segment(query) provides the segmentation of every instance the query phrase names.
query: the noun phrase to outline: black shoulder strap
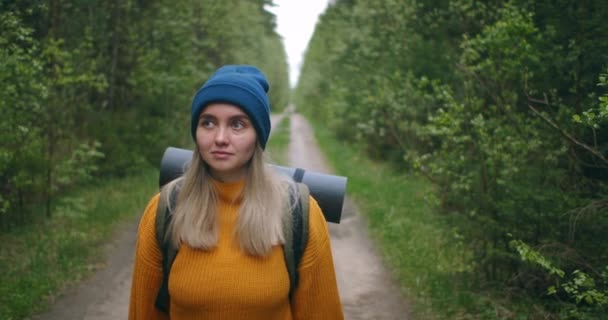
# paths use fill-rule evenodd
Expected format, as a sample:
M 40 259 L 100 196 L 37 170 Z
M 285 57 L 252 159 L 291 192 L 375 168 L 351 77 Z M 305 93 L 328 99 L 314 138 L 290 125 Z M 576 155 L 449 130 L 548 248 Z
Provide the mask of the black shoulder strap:
M 301 228 L 300 226 L 301 233 L 300 237 L 294 237 L 295 241 L 294 240 L 295 262 L 298 267 L 307 244 L 309 228 L 309 188 L 303 183 L 298 183 L 299 199 L 298 205 L 300 209 L 301 221 Z
M 160 288 L 156 299 L 155 306 L 160 310 L 168 314 L 169 312 L 169 304 L 170 298 L 168 289 L 168 285 L 170 270 L 177 253 L 177 248 L 171 245 L 166 237 L 167 229 L 172 217 L 171 209 L 175 207 L 176 199 L 178 191 L 178 185 L 173 188 L 165 187 L 161 189 L 155 222 L 156 234 L 157 241 L 162 254 L 162 266 L 163 276 Z M 172 193 L 169 195 L 169 189 Z
M 284 235 L 285 239 L 284 250 L 284 256 L 290 280 L 290 287 L 289 296 L 292 297 L 294 291 L 298 284 L 299 280 L 298 268 L 307 244 L 309 227 L 309 190 L 306 184 L 300 183 L 296 183 L 297 189 L 290 193 L 290 204 L 293 209 L 291 214 L 286 215 L 287 218 L 284 224 Z M 155 222 L 156 234 L 157 241 L 162 254 L 162 266 L 163 276 L 161 286 L 157 295 L 155 306 L 160 310 L 166 313 L 169 313 L 170 297 L 168 289 L 168 284 L 170 271 L 178 250 L 169 243 L 166 238 L 167 228 L 171 220 L 172 215 L 170 208 L 174 208 L 179 187 L 177 185 L 176 188 L 172 188 L 172 193 L 168 196 L 169 188 L 163 188 L 160 195 Z
M 307 244 L 308 236 L 308 230 L 309 202 L 308 204 L 309 191 L 308 187 L 302 183 L 296 183 L 297 189 L 290 192 L 290 203 L 293 210 L 287 216 L 287 221 L 284 225 L 284 235 L 285 239 L 284 250 L 285 260 L 290 280 L 290 287 L 289 296 L 291 300 L 293 293 L 297 287 L 299 282 L 299 277 L 298 268 Z

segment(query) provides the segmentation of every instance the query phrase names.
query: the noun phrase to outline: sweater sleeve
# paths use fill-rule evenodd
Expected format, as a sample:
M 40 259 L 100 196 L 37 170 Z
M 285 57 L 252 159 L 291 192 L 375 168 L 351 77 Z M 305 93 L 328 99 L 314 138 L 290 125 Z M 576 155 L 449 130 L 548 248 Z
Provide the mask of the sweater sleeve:
M 299 284 L 294 294 L 292 307 L 294 320 L 313 319 L 320 319 L 339 320 L 343 319 L 343 314 L 337 284 L 328 230 L 325 219 L 317 202 L 311 196 L 310 200 L 309 223 L 309 237 L 307 245 L 299 267 Z
M 162 279 L 162 255 L 156 240 L 155 232 L 155 220 L 159 197 L 158 194 L 150 200 L 144 212 L 140 222 L 137 239 L 131 290 L 129 310 L 129 320 L 168 320 L 169 316 L 159 311 L 155 306 L 156 296 L 160 287 Z

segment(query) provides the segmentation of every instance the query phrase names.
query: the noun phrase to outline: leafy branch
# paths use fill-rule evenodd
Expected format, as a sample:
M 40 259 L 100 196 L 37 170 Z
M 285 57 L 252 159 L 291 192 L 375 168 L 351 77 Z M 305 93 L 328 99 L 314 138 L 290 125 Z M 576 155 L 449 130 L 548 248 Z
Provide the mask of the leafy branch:
M 528 108 L 548 124 L 555 129 L 564 137 L 569 141 L 574 144 L 586 150 L 599 159 L 608 167 L 608 160 L 601 152 L 594 148 L 580 141 L 561 127 L 547 115 L 541 112 L 530 103 L 541 103 L 545 105 L 550 106 L 546 94 L 543 100 L 535 99 L 526 94 L 528 101 Z

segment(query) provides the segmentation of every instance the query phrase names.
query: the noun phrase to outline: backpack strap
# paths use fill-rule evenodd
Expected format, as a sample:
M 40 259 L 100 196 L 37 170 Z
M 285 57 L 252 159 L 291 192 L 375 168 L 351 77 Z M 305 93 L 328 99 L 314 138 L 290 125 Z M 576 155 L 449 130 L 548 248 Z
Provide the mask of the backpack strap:
M 309 196 L 310 192 L 308 186 L 303 183 L 295 183 L 296 189 L 289 192 L 290 196 L 290 206 L 294 210 L 285 216 L 283 227 L 285 241 L 284 246 L 284 257 L 290 281 L 289 299 L 291 299 L 299 281 L 299 274 L 297 269 L 304 253 L 308 241 L 309 223 Z M 174 208 L 178 192 L 179 186 L 174 187 L 176 188 L 171 188 L 172 194 L 168 195 L 170 188 L 165 187 L 161 189 L 155 221 L 156 237 L 162 256 L 162 266 L 163 276 L 161 285 L 156 298 L 155 305 L 158 309 L 169 314 L 170 298 L 168 287 L 170 270 L 178 251 L 166 239 L 167 228 L 171 220 L 172 214 L 170 208 Z
M 307 244 L 309 228 L 309 196 L 310 192 L 308 186 L 302 182 L 297 184 L 299 191 L 299 204 L 301 208 L 302 225 L 301 229 L 302 233 L 300 238 L 293 238 L 300 241 L 294 241 L 294 246 L 295 244 L 299 248 L 296 254 L 296 265 L 299 265 Z
M 173 188 L 165 187 L 161 189 L 157 210 L 155 222 L 156 236 L 157 242 L 161 251 L 162 257 L 162 266 L 163 276 L 160 289 L 159 289 L 155 303 L 155 306 L 160 310 L 168 314 L 169 312 L 169 305 L 170 298 L 168 288 L 169 275 L 171 267 L 177 254 L 177 250 L 166 238 L 167 229 L 170 222 L 172 213 L 171 210 L 175 206 L 178 189 L 178 185 Z M 171 191 L 170 196 L 168 193 Z M 167 202 L 168 199 L 170 203 Z
M 291 300 L 293 293 L 298 286 L 299 278 L 298 267 L 302 258 L 308 239 L 308 232 L 309 202 L 308 204 L 309 191 L 308 187 L 302 183 L 296 183 L 297 190 L 290 191 L 290 206 L 294 209 L 286 217 L 284 221 L 284 236 L 285 240 L 284 247 L 284 256 L 290 281 L 290 285 L 289 296 Z

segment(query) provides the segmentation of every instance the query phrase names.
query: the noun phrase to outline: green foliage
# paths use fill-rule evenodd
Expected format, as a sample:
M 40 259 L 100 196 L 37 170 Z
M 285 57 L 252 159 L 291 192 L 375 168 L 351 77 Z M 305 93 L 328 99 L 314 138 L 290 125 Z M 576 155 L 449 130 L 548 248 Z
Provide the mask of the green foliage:
M 597 277 L 597 282 L 596 278 L 583 271 L 577 269 L 573 271 L 566 277 L 566 273 L 545 257 L 522 241 L 518 240 L 514 240 L 509 244 L 517 250 L 522 260 L 531 264 L 539 266 L 554 277 L 555 284 L 548 287 L 547 294 L 558 298 L 563 305 L 560 311 L 560 315 L 568 319 L 597 319 L 598 316 L 605 315 L 608 305 L 608 265 Z
M 38 175 L 44 167 L 42 161 L 42 135 L 39 126 L 44 104 L 41 98 L 47 91 L 46 85 L 41 81 L 43 65 L 40 55 L 39 42 L 34 39 L 32 35 L 33 30 L 23 24 L 19 16 L 12 12 L 0 12 L 0 75 L 0 113 L 4 116 L 0 118 L 0 176 L 2 182 L 0 186 L 0 225 L 5 228 L 9 225 L 6 221 L 17 216 L 13 212 L 20 209 L 19 198 L 26 193 L 39 191 L 42 183 Z
M 141 174 L 135 175 L 122 179 L 113 179 L 101 182 L 60 197 L 56 215 L 49 219 L 19 227 L 12 231 L 0 235 L 0 241 L 4 244 L 0 249 L 0 293 L 0 319 L 26 319 L 43 310 L 57 297 L 57 292 L 65 289 L 67 285 L 83 279 L 102 266 L 104 254 L 103 248 L 118 225 L 127 222 L 136 223 L 137 217 L 157 187 L 158 170 L 146 166 Z
M 573 120 L 577 123 L 581 124 L 590 128 L 594 130 L 599 130 L 602 126 L 606 124 L 608 120 L 608 94 L 605 94 L 599 97 L 599 103 L 597 107 L 584 111 L 580 114 L 573 114 Z M 608 74 L 601 74 L 599 77 L 599 82 L 598 86 L 603 87 L 608 87 Z
M 604 290 L 602 292 L 597 289 L 594 279 L 585 273 L 579 270 L 575 270 L 572 274 L 572 279 L 568 282 L 564 283 L 562 287 L 567 294 L 573 298 L 574 298 L 577 304 L 583 303 L 589 305 L 596 305 L 600 307 L 608 305 L 608 291 Z M 607 280 L 604 273 L 604 281 Z
M 404 173 L 388 164 L 373 161 L 356 145 L 345 144 L 326 128 L 325 124 L 315 121 L 315 135 L 337 174 L 348 176 L 348 196 L 355 201 L 370 229 L 373 239 L 379 243 L 385 260 L 399 281 L 410 304 L 414 318 L 427 319 L 535 319 L 542 316 L 535 309 L 539 306 L 518 307 L 503 299 L 504 287 L 481 292 L 474 286 L 477 264 L 475 256 L 462 232 L 450 225 L 448 217 L 435 214 L 441 199 L 436 197 L 435 187 L 418 174 Z
M 224 64 L 239 63 L 258 65 L 265 71 L 271 84 L 270 99 L 274 110 L 282 110 L 288 103 L 289 88 L 286 55 L 280 38 L 275 29 L 274 16 L 264 9 L 273 2 L 266 0 L 242 1 L 104 1 L 100 2 L 56 0 L 52 1 L 0 1 L 0 157 L 0 235 L 3 245 L 0 251 L 0 319 L 24 318 L 44 306 L 40 301 L 71 281 L 75 281 L 93 269 L 89 264 L 92 251 L 107 234 L 112 224 L 127 212 L 137 212 L 126 198 L 141 201 L 137 190 L 156 186 L 156 182 L 138 179 L 137 186 L 125 188 L 117 182 L 112 186 L 88 192 L 78 191 L 117 177 L 129 177 L 142 171 L 148 178 L 150 164 L 156 167 L 165 147 L 190 145 L 189 120 L 191 98 L 212 71 Z
M 80 184 L 92 181 L 94 175 L 98 170 L 98 163 L 100 159 L 103 159 L 104 155 L 98 150 L 101 146 L 99 142 L 96 141 L 90 144 L 82 144 L 77 147 L 69 158 L 58 166 L 58 176 L 57 180 L 59 185 L 65 185 Z
M 559 269 L 553 265 L 550 261 L 538 252 L 530 247 L 521 240 L 512 240 L 509 245 L 513 247 L 517 250 L 523 262 L 527 262 L 541 266 L 544 269 L 549 272 L 550 275 L 555 275 L 559 277 L 559 278 L 563 278 L 565 274 L 564 270 Z M 550 290 L 554 292 L 554 289 Z
M 158 1 L 109 1 L 98 3 L 59 0 L 36 2 L 0 2 L 0 111 L 3 115 L 0 126 L 3 133 L 0 139 L 0 228 L 6 230 L 34 219 L 37 213 L 32 212 L 35 204 L 45 203 L 47 215 L 51 215 L 56 196 L 94 177 L 127 176 L 148 163 L 156 164 L 166 146 L 190 146 L 191 140 L 188 128 L 189 106 L 192 96 L 215 68 L 227 63 L 246 63 L 260 66 L 266 73 L 272 86 L 270 97 L 273 110 L 281 110 L 287 105 L 289 92 L 286 55 L 280 38 L 274 29 L 274 16 L 264 9 L 272 1 L 184 1 L 173 3 Z M 104 155 L 103 161 L 98 161 L 98 155 Z
M 500 287 L 501 292 L 517 292 L 533 298 L 524 300 L 535 312 L 529 318 L 564 315 L 571 309 L 594 315 L 603 309 L 599 304 L 569 306 L 544 295 L 554 276 L 546 269 L 532 269 L 510 245 L 514 238 L 543 249 L 542 256 L 569 275 L 576 270 L 582 270 L 599 284 L 601 278 L 591 271 L 604 266 L 608 258 L 606 209 L 608 136 L 606 129 L 606 76 L 599 73 L 606 68 L 608 47 L 608 26 L 605 17 L 608 13 L 608 5 L 605 1 L 537 0 L 488 1 L 470 0 L 433 1 L 386 1 L 377 2 L 339 1 L 329 7 L 321 18 L 307 51 L 295 98 L 298 109 L 326 124 L 339 139 L 363 149 L 373 158 L 384 160 L 404 174 L 414 169 L 434 184 L 440 212 L 473 253 L 474 271 L 466 275 L 471 287 L 484 293 Z M 491 314 L 496 300 L 517 302 L 513 295 L 504 294 L 489 300 L 487 313 Z M 526 259 L 541 261 L 540 257 L 526 255 Z M 471 308 L 478 314 L 486 314 L 483 309 Z

